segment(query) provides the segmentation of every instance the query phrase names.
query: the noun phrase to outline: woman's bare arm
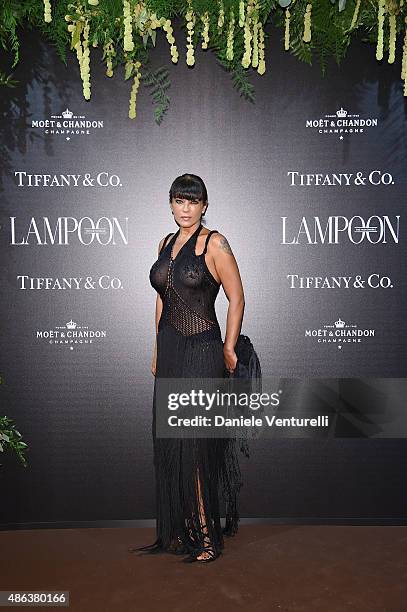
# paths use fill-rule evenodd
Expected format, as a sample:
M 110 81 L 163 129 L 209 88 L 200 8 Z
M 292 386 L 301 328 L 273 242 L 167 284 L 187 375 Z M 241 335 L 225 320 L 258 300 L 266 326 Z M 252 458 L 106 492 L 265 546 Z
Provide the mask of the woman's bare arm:
M 158 327 L 162 312 L 163 306 L 162 300 L 159 294 L 157 292 L 155 311 L 155 340 L 153 354 L 153 358 L 151 368 L 152 373 L 155 375 L 156 371 L 157 345 L 157 341 Z M 158 248 L 158 255 L 160 254 L 161 248 L 163 244 L 164 238 L 160 242 Z
M 227 315 L 226 330 L 224 345 L 224 350 L 226 365 L 230 370 L 236 367 L 237 358 L 234 350 L 241 328 L 244 311 L 245 301 L 243 288 L 241 279 L 239 269 L 231 248 L 225 236 L 216 232 L 208 243 L 208 256 L 212 258 L 213 263 L 223 287 L 229 303 Z
M 158 332 L 158 327 L 159 321 L 161 317 L 163 306 L 162 300 L 159 294 L 157 292 L 156 304 L 155 315 L 155 319 L 156 335 Z M 163 246 L 164 238 L 160 241 L 160 242 L 158 246 L 158 254 L 159 256 L 162 246 Z

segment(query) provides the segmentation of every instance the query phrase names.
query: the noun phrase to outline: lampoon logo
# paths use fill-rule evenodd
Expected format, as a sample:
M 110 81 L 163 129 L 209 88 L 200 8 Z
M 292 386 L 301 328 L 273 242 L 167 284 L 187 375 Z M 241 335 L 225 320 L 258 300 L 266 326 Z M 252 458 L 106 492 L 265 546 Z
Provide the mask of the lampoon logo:
M 348 324 L 339 318 L 332 324 L 327 324 L 323 326 L 323 328 L 305 330 L 305 337 L 315 339 L 319 343 L 326 343 L 336 345 L 338 349 L 342 349 L 343 344 L 354 343 L 361 343 L 364 338 L 371 337 L 375 337 L 375 329 L 361 329 L 355 324 Z
M 306 120 L 306 127 L 315 130 L 320 134 L 327 135 L 338 135 L 340 140 L 343 140 L 345 134 L 361 134 L 368 128 L 373 128 L 378 126 L 378 119 L 370 117 L 362 117 L 358 114 L 351 114 L 342 107 L 335 112 L 335 114 L 327 114 L 322 118 Z
M 70 109 L 66 108 L 60 115 L 51 115 L 51 119 L 33 119 L 31 127 L 42 129 L 45 134 L 50 135 L 64 136 L 68 142 L 72 136 L 81 135 L 88 135 L 94 130 L 100 129 L 104 127 L 104 120 L 92 120 L 88 119 L 83 115 L 75 115 Z
M 70 350 L 74 349 L 74 345 L 83 345 L 92 344 L 96 340 L 101 340 L 105 338 L 107 334 L 106 330 L 92 329 L 88 326 L 83 325 L 81 326 L 75 321 L 71 320 L 60 326 L 56 326 L 52 329 L 36 329 L 36 340 L 45 340 L 48 344 L 69 346 Z

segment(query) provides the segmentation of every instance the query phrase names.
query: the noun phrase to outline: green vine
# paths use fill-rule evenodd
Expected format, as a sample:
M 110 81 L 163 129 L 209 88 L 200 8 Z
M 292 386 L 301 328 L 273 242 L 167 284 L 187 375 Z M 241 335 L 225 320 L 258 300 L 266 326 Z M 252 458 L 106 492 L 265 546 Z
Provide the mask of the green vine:
M 4 452 L 6 450 L 10 450 L 15 453 L 24 467 L 27 467 L 27 461 L 24 454 L 28 446 L 22 439 L 21 433 L 17 430 L 13 420 L 6 416 L 0 416 L 0 452 Z M 4 379 L 0 374 L 0 384 L 4 386 Z
M 155 72 L 145 71 L 142 80 L 145 86 L 151 88 L 150 94 L 151 94 L 155 106 L 154 113 L 154 118 L 157 124 L 160 124 L 164 116 L 170 105 L 170 100 L 165 91 L 170 87 L 169 74 L 168 69 L 161 67 L 156 70 Z
M 8 449 L 14 452 L 24 467 L 27 467 L 27 462 L 24 454 L 28 446 L 22 439 L 21 433 L 17 430 L 13 420 L 6 416 L 2 416 L 0 419 L 0 452 L 3 452 Z
M 170 105 L 168 90 L 170 85 L 168 69 L 162 67 L 152 72 L 149 68 L 149 57 L 160 31 L 166 36 L 169 46 L 169 58 L 175 64 L 185 59 L 190 68 L 195 64 L 195 52 L 198 46 L 215 54 L 221 67 L 230 73 L 233 85 L 241 95 L 250 101 L 254 102 L 254 87 L 248 79 L 252 71 L 262 75 L 268 68 L 267 43 L 276 30 L 266 31 L 271 22 L 282 34 L 280 41 L 284 49 L 301 61 L 311 64 L 317 57 L 323 74 L 327 71 L 330 57 L 339 65 L 345 56 L 352 38 L 356 34 L 376 48 L 376 59 L 392 63 L 398 59 L 401 66 L 401 78 L 404 82 L 403 92 L 407 97 L 407 3 L 403 0 L 119 0 L 24 0 L 3 0 L 0 7 L 0 41 L 2 48 L 13 55 L 12 71 L 20 60 L 18 28 L 36 28 L 55 46 L 62 61 L 66 64 L 67 50 L 77 55 L 85 100 L 91 98 L 90 54 L 93 47 L 102 47 L 102 60 L 106 65 L 106 76 L 111 77 L 117 69 L 124 68 L 125 78 L 131 81 L 129 117 L 136 118 L 136 97 L 140 83 L 149 88 L 154 106 L 154 119 L 160 125 Z M 187 39 L 186 43 L 175 40 L 172 22 L 175 18 L 181 20 Z M 18 83 L 3 71 L 0 75 L 0 85 L 11 87 Z M 402 58 L 395 55 L 397 39 L 403 40 Z

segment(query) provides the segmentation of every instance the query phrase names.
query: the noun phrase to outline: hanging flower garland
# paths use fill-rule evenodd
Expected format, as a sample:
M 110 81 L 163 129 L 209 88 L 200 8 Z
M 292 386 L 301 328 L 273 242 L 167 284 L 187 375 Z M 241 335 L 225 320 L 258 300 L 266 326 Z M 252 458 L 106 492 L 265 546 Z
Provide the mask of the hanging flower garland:
M 170 45 L 171 58 L 173 63 L 177 63 L 179 56 L 177 48 L 175 44 L 175 39 L 173 35 L 173 30 L 171 20 L 163 18 L 158 23 L 162 24 L 163 29 L 166 33 L 167 40 Z
M 287 8 L 285 12 L 285 47 L 284 47 L 286 51 L 289 50 L 290 44 L 290 18 L 291 14 L 288 8 Z
M 225 17 L 225 13 L 224 9 L 223 0 L 219 0 L 219 7 L 218 5 L 219 13 L 217 25 L 218 27 L 218 31 L 219 33 L 222 29 L 224 24 Z
M 284 29 L 284 50 L 293 52 L 306 61 L 314 50 L 325 58 L 328 48 L 348 47 L 348 38 L 355 30 L 364 28 L 369 40 L 376 44 L 376 59 L 380 62 L 388 51 L 388 63 L 396 63 L 397 36 L 404 36 L 401 63 L 401 78 L 403 82 L 403 93 L 407 97 L 407 9 L 404 0 L 381 0 L 366 2 L 359 0 L 281 0 L 271 3 L 258 0 L 194 0 L 175 0 L 170 4 L 164 0 L 122 0 L 113 4 L 105 0 L 77 0 L 71 3 L 60 0 L 27 0 L 23 3 L 16 3 L 11 0 L 3 0 L 0 10 L 0 23 L 7 24 L 0 29 L 0 41 L 6 49 L 11 39 L 15 55 L 14 66 L 18 60 L 17 26 L 29 20 L 36 25 L 41 19 L 50 29 L 43 28 L 52 40 L 59 42 L 60 28 L 54 28 L 52 22 L 65 12 L 66 27 L 70 37 L 72 51 L 76 52 L 85 100 L 91 99 L 90 40 L 93 48 L 101 44 L 107 77 L 112 77 L 117 66 L 124 65 L 126 79 L 132 79 L 129 106 L 129 118 L 136 118 L 136 98 L 148 58 L 148 51 L 156 42 L 157 30 L 162 29 L 168 43 L 172 63 L 178 63 L 179 52 L 174 35 L 171 17 L 182 16 L 186 26 L 185 59 L 187 66 L 194 67 L 196 42 L 201 38 L 201 49 L 209 49 L 210 42 L 229 69 L 239 75 L 240 85 L 244 86 L 244 74 L 253 68 L 260 76 L 266 72 L 267 56 L 264 26 L 270 17 L 274 25 Z M 324 27 L 320 35 L 318 22 L 313 22 L 313 4 L 319 15 L 325 10 L 328 16 L 324 23 L 332 23 L 332 33 Z M 326 39 L 335 36 L 335 44 Z M 338 31 L 343 32 L 343 39 L 338 38 Z
M 376 59 L 379 60 L 383 59 L 384 30 L 384 23 L 386 8 L 386 0 L 379 0 L 378 7 L 378 32 L 376 52 Z
M 304 17 L 304 28 L 303 41 L 307 43 L 311 42 L 311 19 L 312 3 L 308 3 L 306 7 L 306 9 Z
M 44 0 L 44 21 L 48 23 L 50 23 L 52 20 L 51 9 L 51 5 L 49 0 Z
M 102 60 L 106 60 L 106 67 L 107 65 L 106 74 L 109 77 L 113 77 L 113 59 L 116 55 L 115 48 L 112 39 L 110 39 L 103 45 L 103 53 Z M 97 41 L 95 41 L 94 46 L 97 46 Z
M 257 71 L 260 75 L 263 75 L 265 71 L 265 55 L 264 32 L 261 22 L 259 25 L 259 41 L 258 45 L 259 49 L 259 60 L 258 64 Z
M 202 21 L 204 25 L 204 28 L 202 34 L 202 38 L 203 38 L 201 46 L 203 50 L 208 48 L 209 38 L 209 34 L 210 20 L 208 11 L 206 11 L 202 17 Z
M 234 58 L 234 42 L 235 20 L 234 11 L 233 8 L 230 9 L 229 22 L 227 38 L 227 46 L 226 57 L 228 61 L 232 61 Z
M 132 72 L 134 68 L 135 73 L 132 86 L 129 107 L 129 118 L 135 119 L 136 115 L 136 99 L 137 93 L 140 83 L 141 74 L 139 70 L 141 63 L 140 61 L 134 62 L 130 61 L 127 66 L 127 71 Z
M 193 66 L 195 62 L 194 49 L 193 41 L 194 29 L 196 18 L 194 12 L 191 7 L 192 5 L 192 1 L 188 0 L 188 10 L 185 16 L 186 20 L 186 27 L 188 31 L 187 40 L 187 47 L 186 62 L 188 66 Z
M 123 0 L 124 29 L 124 38 L 123 42 L 125 51 L 134 51 L 134 43 L 132 37 L 132 16 L 130 10 L 130 4 L 129 0 Z
M 396 31 L 397 27 L 396 20 L 396 16 L 394 12 L 393 13 L 392 8 L 389 4 L 389 52 L 388 63 L 395 63 L 396 43 Z
M 350 27 L 350 29 L 354 29 L 352 28 L 356 27 L 357 21 L 359 14 L 361 2 L 361 0 L 357 0 L 356 2 L 354 11 Z

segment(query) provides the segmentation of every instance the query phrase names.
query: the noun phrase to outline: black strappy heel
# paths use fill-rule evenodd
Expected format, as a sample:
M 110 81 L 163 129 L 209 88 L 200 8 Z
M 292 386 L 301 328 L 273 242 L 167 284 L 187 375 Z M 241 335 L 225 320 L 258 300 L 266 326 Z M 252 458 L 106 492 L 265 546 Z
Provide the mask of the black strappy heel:
M 203 541 L 204 541 L 204 545 L 201 546 L 192 551 L 189 555 L 182 560 L 183 562 L 188 563 L 196 562 L 201 563 L 208 563 L 213 561 L 217 559 L 221 554 L 221 552 L 216 553 L 208 534 L 204 534 Z M 201 559 L 196 558 L 199 556 L 204 553 L 209 555 L 208 557 Z M 202 530 L 208 526 L 206 524 L 202 525 Z M 206 543 L 205 542 L 209 542 L 209 545 Z

